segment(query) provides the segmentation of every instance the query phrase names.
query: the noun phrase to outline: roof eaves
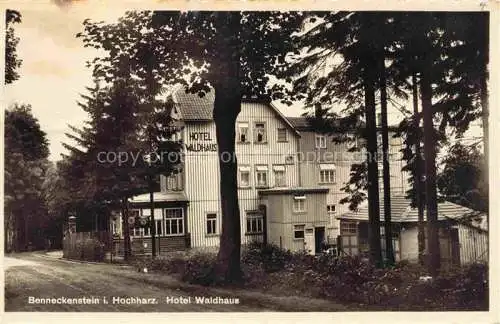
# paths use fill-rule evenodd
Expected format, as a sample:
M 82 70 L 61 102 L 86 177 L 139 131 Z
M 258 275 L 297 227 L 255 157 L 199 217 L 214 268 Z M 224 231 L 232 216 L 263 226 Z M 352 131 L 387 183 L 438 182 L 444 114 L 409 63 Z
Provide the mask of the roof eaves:
M 269 104 L 269 105 L 276 114 L 296 133 L 296 135 L 300 137 L 301 136 L 300 133 L 290 122 L 279 110 L 271 101 Z

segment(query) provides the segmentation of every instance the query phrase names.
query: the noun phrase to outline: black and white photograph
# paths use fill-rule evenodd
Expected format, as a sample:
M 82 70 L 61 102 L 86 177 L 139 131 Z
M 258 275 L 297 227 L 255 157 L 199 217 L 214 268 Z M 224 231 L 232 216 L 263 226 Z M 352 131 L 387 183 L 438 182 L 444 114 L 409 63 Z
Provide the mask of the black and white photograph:
M 189 312 L 490 312 L 492 305 L 490 298 L 489 193 L 490 129 L 489 124 L 491 4 L 478 2 L 475 11 L 336 10 L 333 2 L 330 10 L 213 10 L 209 8 L 128 8 L 85 1 L 53 1 L 44 6 L 11 5 L 5 10 L 4 165 L 4 312 L 182 313 Z

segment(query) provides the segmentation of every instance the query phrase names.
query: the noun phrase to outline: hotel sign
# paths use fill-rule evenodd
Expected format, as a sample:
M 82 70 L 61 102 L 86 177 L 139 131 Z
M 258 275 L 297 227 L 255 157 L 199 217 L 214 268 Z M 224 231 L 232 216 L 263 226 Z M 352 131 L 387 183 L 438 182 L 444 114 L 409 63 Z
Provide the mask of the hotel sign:
M 212 137 L 210 133 L 208 132 L 192 132 L 189 134 L 189 138 L 190 142 L 194 142 L 195 141 L 199 143 L 191 143 L 186 145 L 186 150 L 188 151 L 199 152 L 216 152 L 217 150 L 217 144 L 209 143 L 206 142 L 212 142 Z

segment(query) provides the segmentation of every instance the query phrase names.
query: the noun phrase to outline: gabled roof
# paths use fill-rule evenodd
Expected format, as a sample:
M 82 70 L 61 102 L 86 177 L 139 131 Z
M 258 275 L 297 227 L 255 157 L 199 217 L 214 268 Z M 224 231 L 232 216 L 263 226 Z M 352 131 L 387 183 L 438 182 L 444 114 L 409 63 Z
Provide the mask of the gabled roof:
M 300 131 L 305 131 L 314 132 L 316 127 L 314 126 L 313 117 L 302 116 L 300 117 L 286 117 L 289 122 L 293 125 L 293 127 Z M 389 131 L 397 131 L 398 127 L 397 125 L 389 125 L 388 128 Z M 378 128 L 376 129 L 379 131 L 382 129 Z
M 295 128 L 300 131 L 301 130 L 310 130 L 313 128 L 309 119 L 305 117 L 286 117 L 286 118 L 293 126 Z
M 206 93 L 204 97 L 200 97 L 198 94 L 186 93 L 184 88 L 181 88 L 173 93 L 174 102 L 175 102 L 181 116 L 181 119 L 185 121 L 209 121 L 213 120 L 214 92 L 212 91 Z
M 407 199 L 404 194 L 396 194 L 391 197 L 391 222 L 418 222 L 418 212 L 417 208 L 412 208 L 410 199 Z M 438 220 L 443 221 L 449 219 L 458 220 L 471 215 L 480 216 L 485 214 L 471 209 L 448 201 L 438 202 Z M 368 202 L 366 201 L 359 207 L 358 211 L 350 211 L 336 217 L 339 218 L 337 219 L 368 221 Z M 380 220 L 384 222 L 384 212 L 383 199 L 381 199 L 380 208 Z
M 395 195 L 391 197 L 391 222 L 401 222 L 404 213 L 406 212 L 410 205 L 410 200 L 406 199 L 404 195 Z M 350 211 L 340 215 L 336 217 L 339 219 L 368 220 L 368 201 L 365 200 L 359 207 L 357 211 Z M 380 206 L 380 220 L 384 222 L 384 210 L 383 199 L 381 199 Z
M 180 115 L 180 119 L 184 121 L 213 121 L 213 112 L 215 96 L 214 91 L 209 91 L 202 98 L 198 94 L 186 93 L 184 88 L 180 88 L 173 92 L 173 98 Z M 271 103 L 262 103 L 267 107 L 271 109 L 277 116 L 280 119 L 295 133 L 300 136 L 299 132 L 297 130 L 283 114 Z M 243 98 L 242 102 L 255 102 L 255 100 L 251 98 L 247 99 Z

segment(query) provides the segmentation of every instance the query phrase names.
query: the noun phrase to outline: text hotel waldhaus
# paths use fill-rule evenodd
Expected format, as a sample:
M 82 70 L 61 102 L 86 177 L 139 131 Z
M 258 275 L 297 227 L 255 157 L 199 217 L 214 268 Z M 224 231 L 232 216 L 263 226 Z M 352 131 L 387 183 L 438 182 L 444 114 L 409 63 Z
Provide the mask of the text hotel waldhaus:
M 316 133 L 305 117 L 286 117 L 271 104 L 244 99 L 236 125 L 236 153 L 238 160 L 238 192 L 241 222 L 242 245 L 255 241 L 272 243 L 293 251 L 306 250 L 313 254 L 319 252 L 323 242 L 334 245 L 340 233 L 338 215 L 348 211 L 348 206 L 339 202 L 346 194 L 340 190 L 348 180 L 352 163 L 360 163 L 363 155 L 347 151 L 356 142 L 334 143 L 328 135 Z M 179 134 L 184 144 L 184 155 L 181 173 L 168 177 L 160 176 L 160 190 L 154 193 L 154 219 L 156 227 L 157 252 L 162 252 L 218 246 L 221 227 L 218 156 L 215 135 L 215 124 L 212 117 L 214 96 L 212 91 L 202 98 L 195 94 L 187 94 L 182 89 L 173 94 L 178 119 L 183 127 Z M 403 163 L 400 157 L 401 139 L 390 136 L 391 192 L 404 193 L 408 188 L 406 177 L 401 170 Z M 151 253 L 151 238 L 149 229 L 138 226 L 130 230 L 133 252 Z M 130 199 L 131 206 L 130 215 L 146 217 L 151 217 L 149 193 Z M 123 225 L 119 214 L 114 214 L 111 219 L 111 227 L 118 253 L 123 253 Z

